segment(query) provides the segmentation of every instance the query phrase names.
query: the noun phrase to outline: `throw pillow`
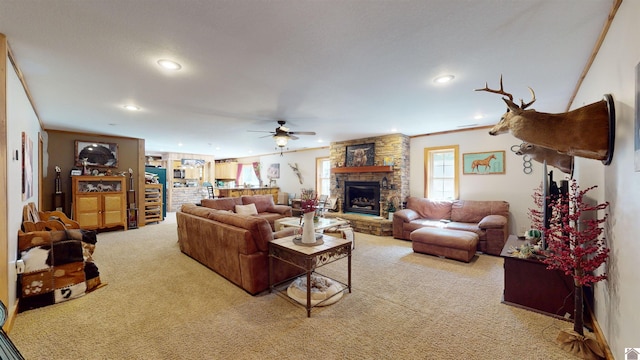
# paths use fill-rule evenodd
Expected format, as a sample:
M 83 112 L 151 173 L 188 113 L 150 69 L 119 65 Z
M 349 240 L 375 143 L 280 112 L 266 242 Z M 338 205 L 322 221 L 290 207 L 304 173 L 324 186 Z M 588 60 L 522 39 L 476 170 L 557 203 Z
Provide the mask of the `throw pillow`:
M 235 211 L 237 214 L 244 215 L 256 215 L 258 214 L 256 206 L 252 203 L 253 204 L 241 205 L 236 205 L 235 207 Z

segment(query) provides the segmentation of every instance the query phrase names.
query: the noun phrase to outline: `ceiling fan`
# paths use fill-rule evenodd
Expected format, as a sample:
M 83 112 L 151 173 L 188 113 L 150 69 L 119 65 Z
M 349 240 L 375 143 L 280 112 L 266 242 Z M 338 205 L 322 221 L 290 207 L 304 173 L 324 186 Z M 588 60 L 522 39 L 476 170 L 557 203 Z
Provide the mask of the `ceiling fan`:
M 300 139 L 295 135 L 316 135 L 316 132 L 304 131 L 289 131 L 290 129 L 285 126 L 286 121 L 282 120 L 277 120 L 279 126 L 273 131 L 269 131 L 247 130 L 253 132 L 267 132 L 271 135 L 266 135 L 262 137 L 272 136 L 276 143 L 277 147 L 279 147 L 282 155 L 282 150 L 287 144 L 289 140 L 295 140 Z

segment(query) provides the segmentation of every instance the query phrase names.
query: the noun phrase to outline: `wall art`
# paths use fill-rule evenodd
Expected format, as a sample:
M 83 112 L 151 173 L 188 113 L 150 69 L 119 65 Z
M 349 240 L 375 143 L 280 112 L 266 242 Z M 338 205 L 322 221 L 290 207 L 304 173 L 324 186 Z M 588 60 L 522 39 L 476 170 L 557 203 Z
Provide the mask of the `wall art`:
M 374 166 L 375 150 L 375 143 L 366 143 L 368 144 L 363 144 L 346 146 L 346 167 L 370 166 Z
M 640 62 L 636 66 L 636 71 L 635 94 L 635 120 L 634 153 L 635 172 L 640 171 Z
M 489 151 L 491 152 L 469 153 L 463 154 L 463 174 L 505 174 L 505 151 Z
M 280 177 L 280 164 L 278 163 L 273 163 L 275 164 L 270 164 L 267 170 L 267 178 L 270 179 L 279 179 Z
M 26 133 L 27 132 L 22 132 L 22 200 L 25 201 L 33 196 L 33 143 Z
M 118 167 L 118 144 L 114 143 L 105 143 L 85 141 L 75 140 L 75 165 L 78 166 L 103 167 Z

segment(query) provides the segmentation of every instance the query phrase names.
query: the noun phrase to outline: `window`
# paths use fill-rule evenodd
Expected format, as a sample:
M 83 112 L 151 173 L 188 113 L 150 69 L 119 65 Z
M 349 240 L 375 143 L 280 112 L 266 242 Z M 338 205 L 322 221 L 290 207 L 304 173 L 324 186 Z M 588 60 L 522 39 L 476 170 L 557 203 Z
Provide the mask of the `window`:
M 330 173 L 330 158 L 316 158 L 316 191 L 318 196 L 323 195 L 330 196 L 330 186 L 331 182 Z
M 258 186 L 259 184 L 259 179 L 256 177 L 255 172 L 251 163 L 247 163 L 249 164 L 243 164 L 240 177 L 239 179 L 241 183 L 236 185 L 240 186 L 244 186 L 245 184 L 249 186 Z
M 424 152 L 425 164 L 425 197 L 436 200 L 453 200 L 458 198 L 459 194 L 458 186 L 459 180 L 459 166 L 458 145 L 441 147 L 425 148 Z

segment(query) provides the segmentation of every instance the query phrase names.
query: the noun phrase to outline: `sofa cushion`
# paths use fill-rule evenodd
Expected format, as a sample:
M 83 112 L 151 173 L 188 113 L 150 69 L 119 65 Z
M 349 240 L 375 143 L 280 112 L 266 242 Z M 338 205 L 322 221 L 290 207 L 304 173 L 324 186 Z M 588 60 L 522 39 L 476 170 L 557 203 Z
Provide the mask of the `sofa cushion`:
M 255 204 L 251 203 L 253 204 L 241 205 L 236 205 L 235 208 L 235 212 L 240 215 L 257 215 L 258 213 Z
M 457 200 L 453 202 L 451 212 L 451 220 L 456 222 L 479 223 L 486 215 L 499 215 L 508 216 L 509 204 L 503 201 L 488 201 L 466 200 Z
M 407 208 L 412 209 L 418 213 L 420 218 L 433 219 L 451 219 L 452 203 L 451 201 L 439 201 L 431 200 L 424 198 L 412 197 L 407 198 Z
M 441 227 L 446 227 L 445 223 L 444 223 L 439 220 L 430 219 L 426 219 L 420 218 L 422 219 L 417 219 L 410 222 L 413 224 L 419 225 L 419 227 L 432 227 L 436 228 Z
M 245 195 L 241 197 L 242 204 L 255 204 L 258 213 L 271 212 L 271 210 L 275 204 L 272 195 Z
M 243 204 L 240 198 L 236 197 L 230 197 L 226 198 L 206 199 L 201 200 L 202 207 L 205 207 L 219 210 L 234 211 L 236 205 L 241 205 Z
M 226 211 L 212 210 L 208 216 L 209 219 L 232 226 L 248 230 L 255 243 L 256 247 L 261 251 L 268 251 L 268 242 L 273 239 L 273 234 L 272 229 L 268 221 L 262 217 L 248 216 L 227 212 Z
M 479 228 L 476 223 L 467 223 L 455 222 L 451 222 L 447 224 L 445 228 L 448 230 L 454 230 L 472 232 L 478 234 L 478 236 L 482 236 L 485 232 Z

